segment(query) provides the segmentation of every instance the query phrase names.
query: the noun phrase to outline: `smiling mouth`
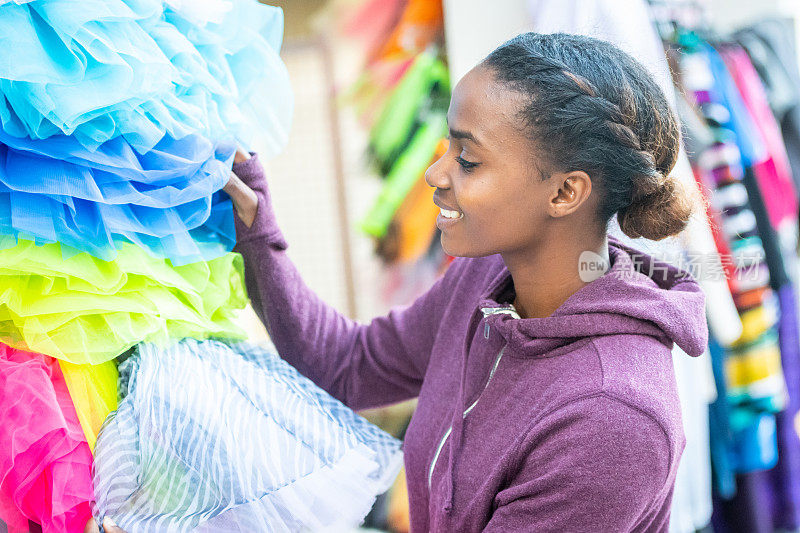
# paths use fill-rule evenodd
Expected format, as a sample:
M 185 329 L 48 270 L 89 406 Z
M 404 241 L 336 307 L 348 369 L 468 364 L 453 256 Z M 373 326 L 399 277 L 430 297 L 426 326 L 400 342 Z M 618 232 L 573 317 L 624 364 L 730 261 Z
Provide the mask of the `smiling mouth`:
M 449 219 L 458 219 L 463 218 L 463 213 L 457 211 L 442 209 L 440 209 L 440 213 L 442 217 Z

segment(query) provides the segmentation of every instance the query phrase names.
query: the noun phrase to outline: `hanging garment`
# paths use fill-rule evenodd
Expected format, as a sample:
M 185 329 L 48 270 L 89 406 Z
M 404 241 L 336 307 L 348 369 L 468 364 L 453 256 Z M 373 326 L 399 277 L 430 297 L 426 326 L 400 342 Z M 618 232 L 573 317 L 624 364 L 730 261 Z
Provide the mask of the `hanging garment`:
M 131 242 L 157 256 L 167 258 L 178 265 L 219 257 L 232 249 L 234 237 L 231 201 L 220 190 L 228 181 L 235 148 L 233 143 L 213 143 L 198 135 L 190 135 L 178 140 L 164 137 L 156 147 L 143 155 L 139 154 L 121 137 L 108 141 L 92 152 L 81 146 L 74 137 L 59 135 L 43 140 L 18 139 L 0 131 L 0 233 L 32 239 L 39 243 L 60 243 L 107 261 L 112 261 L 123 242 Z
M 716 90 L 729 114 L 721 124 L 735 134 L 733 139 L 740 151 L 744 168 L 742 182 L 747 190 L 748 200 L 764 250 L 766 263 L 769 267 L 770 282 L 774 290 L 788 282 L 783 253 L 776 231 L 786 219 L 790 227 L 797 227 L 797 202 L 787 201 L 788 205 L 772 198 L 788 195 L 790 199 L 795 192 L 789 185 L 781 183 L 779 176 L 771 173 L 769 146 L 766 142 L 768 138 L 762 132 L 766 126 L 757 126 L 756 118 L 748 110 L 744 94 L 750 96 L 752 105 L 756 97 L 757 86 L 751 78 L 745 79 L 747 62 L 739 56 L 740 50 L 723 46 L 719 52 L 708 47 L 707 57 L 715 83 Z M 741 73 L 739 86 L 735 85 L 735 80 L 725 61 L 726 57 Z M 774 211 L 770 219 L 770 206 Z
M 0 344 L 0 519 L 11 527 L 11 531 L 28 529 L 29 520 L 41 525 L 41 532 L 50 533 L 81 531 L 91 516 L 89 503 L 93 498 L 91 475 L 92 454 L 81 430 L 64 378 L 56 360 L 40 354 L 25 352 Z
M 441 1 L 419 0 L 407 0 L 406 4 L 396 26 L 378 53 L 376 59 L 389 59 L 398 55 L 402 56 L 415 55 L 419 53 L 438 38 L 442 31 L 443 20 L 442 5 Z
M 419 126 L 405 150 L 398 157 L 388 174 L 381 190 L 373 205 L 364 217 L 360 224 L 362 231 L 374 237 L 380 238 L 385 234 L 396 212 L 415 183 L 425 171 L 435 154 L 440 141 L 447 135 L 446 114 L 437 112 L 432 114 Z
M 94 483 L 98 524 L 108 515 L 127 533 L 205 531 L 341 531 L 345 526 L 354 527 L 366 516 L 376 495 L 390 487 L 401 466 L 400 442 L 366 421 L 305 378 L 277 355 L 273 348 L 208 341 L 185 340 L 165 348 L 143 343 L 120 366 L 120 405 L 101 430 L 95 450 Z
M 99 364 L 112 359 L 131 346 L 143 340 L 162 342 L 172 338 L 217 336 L 243 338 L 245 334 L 237 324 L 238 311 L 246 304 L 242 275 L 242 261 L 238 254 L 230 253 L 211 261 L 175 266 L 164 260 L 154 258 L 131 243 L 121 248 L 115 261 L 105 262 L 84 253 L 63 258 L 60 244 L 35 245 L 30 241 L 21 241 L 11 249 L 0 245 L 0 332 L 0 341 L 15 347 L 35 351 L 76 364 Z M 0 235 L 0 244 L 11 237 Z
M 16 51 L 0 59 L 0 126 L 11 135 L 41 140 L 59 134 L 71 135 L 90 150 L 120 135 L 140 153 L 148 152 L 166 135 L 176 139 L 195 132 L 213 139 L 227 137 L 232 133 L 247 145 L 254 131 L 264 131 L 264 149 L 273 155 L 285 144 L 292 110 L 292 96 L 286 69 L 278 55 L 283 33 L 283 10 L 253 1 L 208 4 L 185 1 L 139 0 L 89 0 L 78 5 L 68 0 L 35 0 L 0 4 L 0 49 Z
M 800 72 L 798 72 L 798 59 L 795 46 L 794 20 L 788 19 L 766 19 L 735 33 L 736 39 L 747 51 L 765 87 L 768 99 L 774 115 L 779 123 L 791 166 L 796 191 L 800 192 L 800 96 L 797 91 L 800 81 Z
M 753 166 L 771 225 L 778 231 L 786 221 L 791 227 L 796 228 L 798 215 L 798 199 L 780 129 L 770 108 L 763 85 L 745 50 L 737 46 L 726 45 L 719 51 L 736 85 L 748 113 L 752 118 L 752 123 L 760 135 L 767 152 L 768 159 Z
M 776 415 L 778 438 L 778 461 L 776 466 L 771 472 L 774 507 L 773 505 L 774 526 L 787 530 L 800 530 L 800 438 L 798 434 L 796 421 L 800 412 L 800 334 L 798 326 L 798 310 L 795 297 L 795 288 L 788 284 L 778 289 L 778 297 L 780 301 L 781 316 L 778 328 L 782 366 L 788 390 L 788 402 L 785 409 Z
M 99 431 L 108 414 L 117 409 L 117 391 L 118 375 L 116 361 L 112 360 L 96 365 L 76 365 L 59 359 L 59 364 L 80 424 L 90 448 L 94 448 Z
M 759 471 L 736 475 L 737 493 L 729 500 L 715 499 L 713 522 L 714 533 L 772 533 L 776 531 L 772 523 L 770 513 L 768 512 L 771 494 L 768 472 Z
M 764 298 L 742 313 L 743 332 L 738 341 L 727 351 L 713 341 L 710 345 L 711 356 L 718 395 L 710 410 L 711 458 L 714 465 L 716 491 L 724 498 L 731 498 L 736 492 L 734 475 L 736 471 L 748 472 L 773 466 L 777 458 L 774 412 L 780 409 L 785 399 L 785 384 L 780 366 L 780 354 L 771 330 L 778 316 L 772 291 L 768 287 L 768 272 L 762 288 Z M 725 257 L 729 256 L 727 242 L 720 229 L 715 229 L 716 238 Z M 744 275 L 728 263 L 725 275 L 730 278 Z M 708 202 L 711 221 L 721 216 L 713 210 L 712 202 Z M 731 287 L 735 292 L 740 286 L 732 282 Z M 727 161 L 734 167 L 738 159 Z M 737 152 L 725 150 L 729 155 Z
M 714 493 L 725 499 L 729 499 L 736 494 L 736 484 L 734 466 L 735 458 L 732 452 L 734 446 L 733 441 L 734 436 L 731 425 L 731 415 L 733 407 L 728 401 L 725 372 L 725 349 L 711 337 L 709 343 L 709 349 L 717 392 L 717 398 L 709 405 L 709 437 L 714 489 Z
M 437 121 L 439 114 L 446 115 L 450 88 L 446 67 L 435 50 L 426 50 L 418 55 L 404 73 L 402 78 L 392 90 L 369 134 L 369 150 L 376 163 L 381 174 L 388 174 L 393 167 L 407 151 L 420 126 Z
M 376 127 L 381 115 L 386 115 L 387 108 L 392 108 L 397 97 L 391 96 L 399 86 L 408 84 L 401 81 L 421 57 L 439 55 L 434 49 L 441 42 L 442 24 L 442 5 L 440 1 L 412 0 L 402 2 L 381 0 L 368 2 L 354 15 L 348 25 L 351 32 L 356 32 L 372 42 L 368 47 L 366 69 L 349 91 L 350 99 L 359 110 L 359 114 L 370 127 Z M 392 121 L 396 120 L 388 133 L 395 133 L 407 138 L 408 132 L 403 122 L 402 111 L 395 110 Z M 389 164 L 382 159 L 378 148 L 377 158 L 383 173 Z M 385 29 L 381 35 L 376 32 L 382 25 Z M 424 98 L 430 97 L 431 93 L 424 90 Z
M 749 191 L 744 184 L 745 164 L 764 159 L 755 137 L 740 150 L 735 132 L 743 129 L 735 120 L 743 122 L 749 117 L 735 116 L 726 104 L 736 93 L 725 90 L 733 85 L 728 77 L 726 87 L 719 86 L 723 81 L 714 76 L 726 76 L 724 65 L 715 72 L 712 68 L 721 66 L 721 60 L 714 62 L 714 50 L 690 35 L 680 37 L 685 46 L 680 62 L 680 74 L 687 94 L 702 114 L 707 126 L 690 119 L 685 122 L 689 144 L 698 145 L 692 138 L 698 130 L 709 129 L 700 136 L 711 135 L 713 142 L 694 154 L 698 180 L 704 185 L 700 190 L 711 194 L 709 205 L 710 219 L 718 222 L 712 227 L 721 252 L 727 259 L 735 255 L 747 259 L 737 264 L 729 263 L 724 270 L 737 303 L 751 303 L 753 291 L 763 290 L 763 298 L 753 307 L 741 308 L 742 335 L 725 353 L 715 344 L 720 353 L 712 354 L 719 396 L 711 410 L 711 447 L 717 493 L 728 499 L 736 494 L 736 474 L 772 468 L 777 460 L 777 438 L 774 414 L 784 406 L 786 388 L 781 366 L 777 338 L 773 326 L 777 318 L 772 291 L 768 290 L 770 279 L 759 237 L 757 221 L 749 202 Z M 757 506 L 766 506 L 766 502 L 753 502 Z M 737 297 L 747 292 L 748 298 Z
M 426 182 L 423 174 L 416 181 L 393 217 L 392 224 L 396 226 L 398 245 L 396 260 L 403 262 L 410 262 L 419 260 L 430 248 L 436 229 L 436 220 L 441 209 L 432 202 L 433 190 Z M 437 145 L 436 151 L 430 163 L 432 164 L 446 153 L 449 142 L 443 138 Z

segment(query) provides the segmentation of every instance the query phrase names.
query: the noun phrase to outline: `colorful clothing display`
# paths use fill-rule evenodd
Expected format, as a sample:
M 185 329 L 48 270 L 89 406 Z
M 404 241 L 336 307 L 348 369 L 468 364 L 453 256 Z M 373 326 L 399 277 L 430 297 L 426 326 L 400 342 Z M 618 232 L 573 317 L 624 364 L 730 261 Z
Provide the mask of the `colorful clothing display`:
M 78 4 L 67 0 L 0 1 L 0 49 L 13 51 L 0 59 L 0 529 L 81 532 L 91 517 L 113 519 L 127 531 L 203 531 L 342 530 L 362 523 L 376 497 L 392 484 L 402 463 L 401 443 L 362 418 L 296 372 L 272 350 L 234 342 L 246 336 L 238 324 L 246 299 L 241 256 L 232 252 L 235 234 L 232 203 L 221 189 L 228 182 L 236 148 L 255 143 L 266 157 L 276 155 L 287 141 L 293 106 L 287 70 L 279 56 L 284 28 L 282 10 L 251 0 L 196 2 L 177 0 L 92 0 Z
M 779 120 L 770 104 L 769 72 L 754 65 L 764 50 L 749 31 L 739 32 L 752 50 L 722 39 L 704 40 L 703 33 L 686 30 L 673 21 L 672 33 L 665 35 L 668 46 L 679 48 L 677 77 L 692 104 L 679 106 L 696 178 L 708 200 L 708 212 L 718 249 L 725 259 L 724 272 L 743 326 L 739 339 L 725 348 L 713 341 L 711 353 L 719 396 L 710 409 L 711 460 L 714 466 L 715 531 L 755 531 L 796 530 L 800 527 L 800 498 L 795 487 L 800 486 L 800 471 L 797 467 L 800 445 L 795 420 L 800 393 L 797 389 L 797 289 L 793 282 L 798 273 L 798 210 L 797 191 Z
M 706 191 L 711 191 L 711 204 L 715 217 L 722 224 L 717 229 L 719 242 L 724 243 L 726 256 L 735 258 L 735 264 L 728 271 L 728 280 L 735 300 L 738 304 L 744 332 L 725 357 L 725 386 L 732 434 L 731 449 L 733 470 L 741 472 L 770 468 L 775 465 L 776 455 L 759 453 L 766 431 L 774 441 L 774 414 L 784 408 L 786 400 L 786 385 L 782 371 L 776 326 L 778 317 L 777 303 L 770 286 L 772 271 L 768 268 L 764 234 L 760 231 L 753 209 L 760 209 L 745 181 L 749 168 L 765 159 L 766 153 L 743 103 L 719 54 L 706 44 L 687 36 L 684 55 L 681 60 L 681 79 L 707 123 L 714 142 L 704 151 L 695 155 L 699 181 Z M 747 301 L 741 295 L 761 289 L 761 300 Z

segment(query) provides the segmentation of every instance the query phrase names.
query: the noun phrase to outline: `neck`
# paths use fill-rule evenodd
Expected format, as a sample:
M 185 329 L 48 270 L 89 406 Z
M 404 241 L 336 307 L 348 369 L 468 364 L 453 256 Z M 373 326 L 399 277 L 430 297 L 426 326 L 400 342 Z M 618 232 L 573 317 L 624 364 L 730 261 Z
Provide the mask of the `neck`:
M 598 237 L 567 242 L 563 239 L 557 240 L 550 240 L 550 244 L 541 245 L 536 249 L 528 250 L 518 253 L 505 253 L 501 255 L 512 277 L 516 295 L 513 303 L 521 318 L 539 318 L 548 317 L 575 292 L 589 283 L 581 279 L 578 266 L 581 253 L 587 250 L 596 253 L 609 264 L 608 240 L 605 234 Z

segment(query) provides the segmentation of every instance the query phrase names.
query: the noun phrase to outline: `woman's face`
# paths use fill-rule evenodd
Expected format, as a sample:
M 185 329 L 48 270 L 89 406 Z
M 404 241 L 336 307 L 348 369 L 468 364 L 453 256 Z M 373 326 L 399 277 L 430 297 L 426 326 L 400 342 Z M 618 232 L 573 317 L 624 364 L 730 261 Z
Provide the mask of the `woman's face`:
M 524 101 L 521 95 L 504 88 L 494 80 L 491 70 L 480 65 L 470 71 L 454 88 L 448 114 L 450 141 L 448 151 L 426 171 L 426 183 L 435 188 L 434 201 L 442 210 L 436 221 L 442 232 L 441 240 L 444 251 L 451 256 L 477 257 L 500 253 L 513 253 L 536 247 L 545 233 L 544 228 L 552 219 L 552 201 L 559 193 L 559 180 L 542 180 L 537 169 L 545 166 L 537 163 L 530 140 L 518 114 Z

